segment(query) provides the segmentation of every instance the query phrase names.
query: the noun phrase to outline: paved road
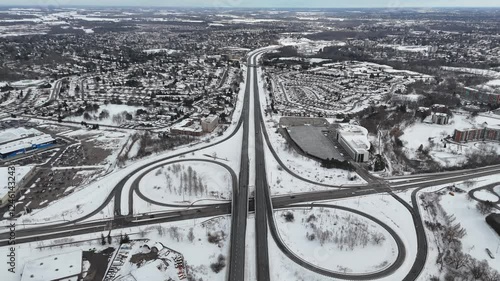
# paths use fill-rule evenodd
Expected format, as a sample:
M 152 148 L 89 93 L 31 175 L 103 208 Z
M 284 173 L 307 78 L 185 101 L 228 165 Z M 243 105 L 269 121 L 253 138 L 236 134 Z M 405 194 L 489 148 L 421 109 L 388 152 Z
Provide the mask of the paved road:
M 249 154 L 248 150 L 249 138 L 249 119 L 250 81 L 251 73 L 247 70 L 246 85 L 244 99 L 244 103 L 241 118 L 243 118 L 243 138 L 241 151 L 240 168 L 238 188 L 233 195 L 232 223 L 231 230 L 231 236 L 229 262 L 229 269 L 228 280 L 244 280 L 245 276 L 246 233 L 247 227 L 248 203 L 249 169 Z M 250 57 L 247 62 L 250 63 Z M 227 76 L 227 69 L 225 74 Z
M 309 270 L 329 277 L 342 279 L 355 280 L 368 280 L 380 278 L 388 275 L 398 269 L 404 262 L 406 255 L 406 249 L 403 242 L 394 230 L 380 220 L 370 215 L 354 209 L 346 207 L 327 204 L 314 204 L 314 208 L 320 207 L 325 208 L 337 209 L 353 213 L 366 218 L 376 223 L 386 230 L 392 237 L 396 243 L 398 250 L 398 254 L 395 261 L 388 267 L 381 271 L 365 274 L 354 274 L 334 272 L 331 271 L 312 264 L 308 261 L 304 260 L 296 255 L 283 243 L 278 244 L 278 246 L 285 254 L 289 258 L 298 264 Z M 297 204 L 292 206 L 288 205 L 284 208 L 311 208 L 311 204 Z M 276 227 L 271 227 L 271 231 L 277 230 Z M 279 236 L 279 233 L 273 233 L 273 235 Z
M 79 219 L 53 225 L 28 229 L 17 229 L 17 243 L 64 237 L 79 234 L 99 232 L 110 227 L 116 229 L 138 225 L 143 225 L 180 220 L 214 216 L 232 213 L 230 271 L 229 280 L 244 280 L 246 217 L 248 208 L 256 210 L 256 236 L 258 280 L 269 280 L 269 263 L 267 238 L 269 229 L 279 247 L 289 256 L 299 264 L 303 262 L 294 254 L 289 252 L 277 235 L 272 209 L 287 207 L 291 204 L 311 201 L 354 197 L 367 194 L 390 193 L 410 211 L 417 230 L 418 249 L 417 258 L 410 271 L 404 280 L 415 280 L 424 267 L 427 253 L 427 242 L 417 203 L 417 192 L 426 187 L 466 180 L 471 178 L 500 173 L 499 166 L 495 166 L 476 169 L 425 175 L 412 175 L 388 179 L 389 183 L 380 179 L 371 178 L 372 182 L 368 185 L 346 186 L 339 186 L 317 183 L 294 174 L 281 161 L 272 147 L 267 134 L 262 117 L 258 89 L 257 63 L 255 54 L 250 57 L 243 111 L 236 128 L 229 136 L 218 142 L 163 158 L 138 168 L 121 180 L 96 210 Z M 153 217 L 147 215 L 135 216 L 121 216 L 121 193 L 126 182 L 135 174 L 167 160 L 202 149 L 220 144 L 234 136 L 243 125 L 244 129 L 244 141 L 241 153 L 241 167 L 237 191 L 233 193 L 233 204 L 225 203 L 206 206 L 199 206 L 195 209 L 155 213 Z M 281 166 L 293 176 L 307 182 L 322 186 L 337 187 L 331 190 L 275 197 L 271 199 L 265 171 L 264 138 L 273 155 Z M 255 136 L 256 191 L 254 200 L 248 201 L 248 162 L 248 142 Z M 116 215 L 114 220 L 94 222 L 82 222 L 98 213 L 108 205 L 114 197 Z M 254 95 L 255 135 L 249 136 L 249 95 Z M 410 189 L 418 188 L 412 192 L 412 206 L 394 194 L 394 191 Z M 365 280 L 368 275 L 334 275 L 338 278 L 354 280 Z M 6 244 L 7 233 L 0 233 L 0 246 Z M 321 268 L 309 264 L 311 270 L 321 273 Z M 133 205 L 133 189 L 129 195 L 129 207 Z M 254 91 L 250 93 L 250 83 L 254 84 Z M 391 272 L 385 272 L 378 277 L 387 275 Z M 253 70 L 253 78 L 250 82 L 250 74 Z M 327 275 L 332 273 L 323 272 Z
M 255 178 L 255 220 L 256 258 L 257 280 L 262 281 L 270 280 L 270 278 L 268 244 L 268 215 L 267 210 L 271 208 L 268 204 L 268 194 L 267 177 L 265 167 L 264 148 L 262 135 L 260 103 L 259 98 L 258 76 L 256 67 L 252 67 L 253 79 L 250 83 L 253 83 L 254 112 L 255 136 Z M 257 55 L 263 52 L 257 52 L 253 57 L 252 65 L 257 65 Z
M 232 181 L 232 190 L 233 198 L 235 198 L 235 195 L 238 191 L 238 180 L 236 174 L 232 168 L 225 164 L 213 160 L 205 159 L 180 159 L 155 165 L 147 169 L 143 170 L 139 176 L 132 182 L 129 194 L 129 214 L 133 214 L 133 195 L 136 194 L 143 200 L 154 205 L 167 207 L 178 208 L 203 207 L 211 206 L 214 204 L 176 204 L 160 202 L 146 196 L 142 193 L 140 187 L 139 189 L 139 184 L 144 177 L 150 172 L 160 167 L 177 163 L 190 162 L 202 162 L 215 164 L 220 166 L 225 169 L 230 173 Z

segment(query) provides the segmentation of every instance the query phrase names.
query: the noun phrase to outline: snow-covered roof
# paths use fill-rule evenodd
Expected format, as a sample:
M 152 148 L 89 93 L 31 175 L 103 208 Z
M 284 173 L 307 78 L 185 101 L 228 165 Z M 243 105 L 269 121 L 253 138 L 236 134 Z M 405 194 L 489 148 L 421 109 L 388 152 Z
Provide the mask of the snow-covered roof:
M 27 262 L 24 267 L 21 281 L 37 281 L 60 280 L 60 279 L 71 280 L 70 277 L 76 276 L 82 272 L 82 250 L 75 250 L 75 251 L 54 255 L 47 256 L 39 259 Z
M 446 117 L 448 115 L 445 113 L 435 113 L 436 116 Z
M 356 125 L 339 123 L 339 128 L 337 129 L 343 133 L 347 133 L 350 134 L 367 136 L 368 134 L 368 133 L 367 129 L 361 126 Z
M 34 144 L 40 144 L 48 142 L 54 141 L 53 137 L 47 134 L 37 136 L 14 141 L 1 145 L 0 146 L 0 153 L 5 154 L 22 149 L 31 147 Z
M 33 86 L 37 86 L 42 84 L 46 82 L 45 80 L 21 80 L 19 81 L 18 81 L 11 83 L 11 86 L 16 88 L 20 88 Z
M 15 169 L 15 175 L 16 183 L 20 182 L 33 167 L 31 166 L 16 166 Z M 8 186 L 8 177 L 4 176 L 3 176 L 1 177 L 0 178 L 0 198 L 3 198 L 8 192 L 9 191 Z M 8 173 L 8 167 L 0 167 L 0 175 L 7 175 Z
M 183 120 L 177 124 L 173 125 L 171 129 L 182 131 L 188 131 L 197 132 L 201 132 L 202 130 L 201 126 L 195 122 L 194 121 L 193 119 L 187 119 Z
M 18 128 L 10 128 L 0 131 L 0 143 L 4 143 L 32 135 L 38 135 L 42 134 L 41 132 L 33 128 L 30 128 L 20 127 Z
M 138 281 L 147 280 L 168 280 L 169 277 L 178 278 L 175 273 L 176 273 L 173 266 L 171 266 L 172 269 L 166 267 L 161 260 L 156 260 L 149 263 L 135 270 L 130 273 L 134 278 L 134 279 Z
M 358 150 L 368 150 L 370 146 L 370 143 L 368 139 L 368 132 L 366 128 L 360 126 L 349 124 L 341 124 L 340 122 L 338 129 L 339 132 L 342 136 L 346 142 L 348 142 L 351 147 Z
M 204 121 L 202 122 L 211 123 L 217 120 L 218 118 L 218 116 L 214 115 L 210 115 L 206 117 L 202 120 Z

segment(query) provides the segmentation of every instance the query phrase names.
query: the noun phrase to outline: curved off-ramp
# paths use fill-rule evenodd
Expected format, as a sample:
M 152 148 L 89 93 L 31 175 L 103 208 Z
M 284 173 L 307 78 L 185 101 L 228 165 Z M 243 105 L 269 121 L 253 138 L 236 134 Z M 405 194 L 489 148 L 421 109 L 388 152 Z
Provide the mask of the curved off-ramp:
M 231 176 L 232 184 L 232 191 L 233 195 L 239 191 L 237 190 L 238 180 L 236 174 L 229 166 L 223 163 L 217 162 L 213 160 L 203 159 L 181 159 L 177 160 L 155 165 L 145 170 L 133 181 L 131 186 L 130 193 L 133 195 L 134 192 L 143 200 L 149 203 L 160 206 L 167 207 L 179 208 L 200 207 L 205 207 L 215 205 L 213 204 L 199 204 L 195 205 L 191 204 L 175 204 L 160 202 L 152 199 L 143 194 L 140 189 L 139 186 L 140 181 L 150 172 L 156 169 L 164 166 L 178 163 L 191 162 L 201 162 L 214 164 L 219 166 L 229 172 Z M 133 215 L 133 204 L 129 204 L 129 213 Z
M 271 210 L 271 216 L 269 220 L 271 233 L 279 249 L 291 260 L 305 268 L 313 272 L 329 277 L 347 280 L 370 280 L 384 277 L 391 274 L 401 267 L 406 257 L 406 249 L 402 240 L 396 232 L 382 221 L 372 216 L 357 210 L 342 206 L 326 204 L 314 204 L 314 208 L 320 207 L 327 208 L 336 209 L 356 214 L 368 219 L 378 224 L 389 233 L 396 243 L 398 254 L 395 261 L 388 267 L 379 271 L 371 273 L 344 273 L 326 269 L 313 264 L 296 255 L 282 240 L 276 225 L 274 218 L 274 210 Z M 278 208 L 279 209 L 308 208 L 311 208 L 311 204 L 296 204 Z

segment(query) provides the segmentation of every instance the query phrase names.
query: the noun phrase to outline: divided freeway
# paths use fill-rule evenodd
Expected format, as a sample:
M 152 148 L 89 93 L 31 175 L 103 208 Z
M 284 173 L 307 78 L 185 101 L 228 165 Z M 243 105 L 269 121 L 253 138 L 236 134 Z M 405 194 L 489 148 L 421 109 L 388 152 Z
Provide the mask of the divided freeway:
M 422 188 L 467 180 L 471 178 L 500 173 L 499 166 L 495 166 L 437 174 L 417 175 L 380 179 L 367 175 L 368 185 L 340 186 L 323 184 L 298 176 L 286 167 L 272 147 L 264 122 L 259 90 L 259 77 L 257 71 L 259 56 L 270 49 L 260 49 L 250 53 L 247 59 L 247 74 L 242 111 L 236 127 L 226 138 L 209 145 L 201 145 L 188 151 L 165 157 L 142 165 L 123 178 L 106 197 L 103 203 L 94 211 L 78 219 L 50 225 L 19 229 L 16 234 L 16 243 L 24 243 L 36 241 L 104 231 L 108 229 L 117 229 L 142 225 L 155 224 L 196 218 L 211 217 L 232 214 L 228 277 L 228 281 L 245 280 L 246 264 L 246 240 L 248 212 L 255 212 L 255 228 L 257 280 L 270 281 L 268 242 L 269 233 L 281 250 L 288 258 L 307 269 L 317 273 L 339 279 L 356 280 L 369 280 L 391 275 L 406 259 L 406 249 L 397 234 L 381 221 L 367 214 L 351 209 L 347 210 L 372 220 L 386 229 L 395 238 L 398 248 L 398 256 L 395 262 L 383 271 L 369 274 L 345 274 L 324 269 L 304 260 L 287 247 L 281 239 L 274 218 L 274 210 L 284 208 L 312 206 L 310 202 L 347 198 L 380 193 L 388 193 L 401 203 L 410 213 L 414 222 L 417 235 L 417 257 L 404 280 L 415 280 L 423 270 L 427 255 L 427 244 L 424 228 L 418 207 L 417 194 Z M 203 161 L 218 164 L 230 172 L 232 177 L 233 197 L 231 203 L 188 205 L 165 204 L 146 197 L 139 190 L 138 183 L 145 174 L 159 166 L 183 161 Z M 309 183 L 333 188 L 328 190 L 277 196 L 272 197 L 267 180 L 265 154 L 266 148 L 290 176 Z M 229 165 L 213 160 L 198 159 L 180 160 L 177 157 L 221 144 L 230 139 L 242 129 L 243 138 L 240 156 L 240 169 L 237 174 Z M 135 215 L 133 211 L 134 195 L 153 204 L 177 208 L 179 210 Z M 113 200 L 115 216 L 113 220 L 89 221 L 87 220 L 108 206 Z M 410 204 L 396 195 L 394 192 L 413 189 Z M 122 192 L 128 200 L 128 214 L 122 214 Z M 9 234 L 4 232 L 0 234 L 0 246 L 7 245 Z M 255 198 L 249 198 L 249 190 L 250 186 L 255 186 Z M 343 207 L 314 203 L 317 207 L 339 208 Z M 124 188 L 135 177 L 128 192 Z

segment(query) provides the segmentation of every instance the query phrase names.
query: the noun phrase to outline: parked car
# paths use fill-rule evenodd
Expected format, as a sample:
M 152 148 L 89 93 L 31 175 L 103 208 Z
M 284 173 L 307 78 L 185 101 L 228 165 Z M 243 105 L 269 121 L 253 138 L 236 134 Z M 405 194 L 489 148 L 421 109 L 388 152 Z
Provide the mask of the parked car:
M 495 258 L 491 251 L 487 248 L 486 247 L 486 251 L 488 255 L 489 255 L 491 259 L 495 259 Z

